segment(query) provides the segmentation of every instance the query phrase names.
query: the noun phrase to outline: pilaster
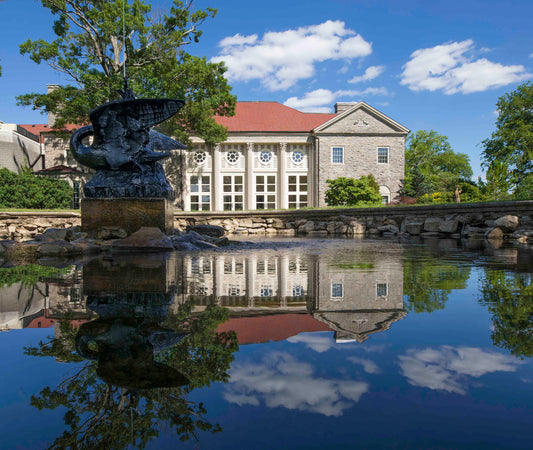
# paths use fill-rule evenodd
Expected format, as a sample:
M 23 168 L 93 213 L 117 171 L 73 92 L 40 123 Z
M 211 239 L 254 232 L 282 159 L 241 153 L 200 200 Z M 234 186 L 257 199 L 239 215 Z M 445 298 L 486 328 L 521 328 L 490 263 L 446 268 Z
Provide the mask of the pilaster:
M 254 182 L 253 159 L 254 154 L 253 152 L 254 148 L 254 144 L 252 142 L 248 142 L 246 152 L 246 171 L 245 190 L 246 194 L 245 209 L 250 210 L 255 210 L 254 191 Z
M 287 142 L 283 142 L 279 144 L 278 173 L 278 209 L 288 209 L 288 191 L 286 170 L 287 170 Z

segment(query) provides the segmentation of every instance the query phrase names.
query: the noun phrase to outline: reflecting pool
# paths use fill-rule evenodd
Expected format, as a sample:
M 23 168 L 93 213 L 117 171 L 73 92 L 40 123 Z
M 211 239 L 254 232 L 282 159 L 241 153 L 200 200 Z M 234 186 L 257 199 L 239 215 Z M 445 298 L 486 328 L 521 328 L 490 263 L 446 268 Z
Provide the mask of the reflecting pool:
M 482 241 L 430 240 L 416 243 L 385 240 L 283 239 L 264 246 L 244 245 L 222 251 L 135 255 L 115 255 L 81 261 L 42 261 L 43 266 L 0 267 L 0 344 L 3 360 L 0 370 L 1 449 L 80 448 L 214 448 L 219 449 L 428 448 L 473 449 L 532 448 L 533 436 L 533 255 L 531 247 L 493 247 Z

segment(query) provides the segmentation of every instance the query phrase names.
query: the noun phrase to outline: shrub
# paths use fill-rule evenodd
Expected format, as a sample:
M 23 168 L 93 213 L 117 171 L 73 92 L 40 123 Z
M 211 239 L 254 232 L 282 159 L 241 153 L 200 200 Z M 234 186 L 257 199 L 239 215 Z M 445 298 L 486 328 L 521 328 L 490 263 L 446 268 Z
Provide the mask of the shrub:
M 367 206 L 381 203 L 381 196 L 379 192 L 379 187 L 372 174 L 356 179 L 352 178 L 340 177 L 334 180 L 327 180 L 329 187 L 325 194 L 325 200 L 328 206 Z
M 59 180 L 45 177 L 41 177 L 33 175 L 30 170 L 25 170 L 20 174 L 14 173 L 3 167 L 0 171 L 0 208 L 53 209 L 70 208 L 73 195 L 73 190 L 65 180 Z

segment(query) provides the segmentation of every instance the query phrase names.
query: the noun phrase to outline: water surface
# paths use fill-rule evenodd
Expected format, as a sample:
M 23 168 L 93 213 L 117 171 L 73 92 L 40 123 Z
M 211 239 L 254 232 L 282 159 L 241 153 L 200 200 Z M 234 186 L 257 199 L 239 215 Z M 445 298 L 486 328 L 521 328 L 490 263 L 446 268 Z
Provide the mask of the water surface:
M 7 330 L 0 334 L 0 347 L 4 356 L 0 371 L 1 448 L 388 448 L 531 448 L 533 424 L 532 316 L 533 312 L 533 253 L 525 247 L 494 248 L 485 243 L 438 240 L 421 242 L 289 239 L 259 249 L 249 245 L 226 251 L 107 257 L 74 264 L 43 261 L 47 266 L 0 269 L 0 326 Z

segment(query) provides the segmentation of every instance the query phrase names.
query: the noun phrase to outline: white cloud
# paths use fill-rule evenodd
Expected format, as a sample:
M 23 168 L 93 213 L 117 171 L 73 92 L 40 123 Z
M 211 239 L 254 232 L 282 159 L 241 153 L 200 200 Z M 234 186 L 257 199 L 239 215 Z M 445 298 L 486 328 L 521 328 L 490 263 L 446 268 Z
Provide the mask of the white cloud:
M 453 42 L 429 48 L 419 49 L 411 54 L 411 58 L 403 67 L 403 71 L 401 75 L 401 84 L 406 85 L 413 91 L 420 91 L 427 90 L 432 91 L 441 90 L 446 94 L 454 94 L 459 92 L 465 94 L 482 91 L 529 79 L 533 74 L 527 72 L 526 68 L 521 65 L 505 66 L 501 64 L 492 62 L 484 58 L 475 60 L 471 55 L 474 50 L 474 43 L 471 39 L 460 42 Z
M 368 383 L 354 380 L 332 379 L 322 378 L 313 376 L 314 369 L 310 364 L 298 361 L 289 354 L 276 352 L 266 356 L 260 364 L 255 363 L 245 364 L 234 364 L 230 371 L 231 378 L 225 389 L 224 398 L 228 401 L 241 405 L 245 404 L 258 405 L 261 399 L 268 408 L 281 407 L 295 410 L 312 412 L 330 416 L 341 416 L 344 411 L 360 400 L 361 396 L 369 390 Z
M 335 341 L 332 336 L 328 332 L 328 335 L 324 335 L 323 333 L 301 333 L 287 339 L 287 341 L 294 344 L 297 343 L 302 343 L 313 350 L 319 353 L 323 353 L 336 345 Z
M 223 39 L 219 44 L 221 48 L 221 53 L 210 61 L 217 62 L 224 61 L 228 68 L 227 77 L 232 81 L 239 81 L 258 80 L 269 90 L 283 90 L 294 86 L 299 80 L 309 78 L 314 75 L 316 64 L 328 60 L 348 60 L 365 57 L 372 52 L 372 46 L 353 30 L 346 28 L 345 23 L 341 21 L 328 21 L 321 24 L 293 29 L 280 32 L 267 32 L 260 40 L 257 35 L 243 36 L 238 34 Z
M 459 347 L 443 346 L 438 349 L 427 348 L 422 350 L 409 349 L 406 354 L 399 357 L 402 373 L 412 385 L 461 394 L 466 394 L 467 377 L 477 378 L 489 373 L 498 372 L 514 372 L 521 362 L 516 358 L 498 353 L 471 347 Z
M 382 74 L 384 72 L 385 68 L 384 66 L 370 66 L 365 70 L 364 74 L 360 76 L 356 76 L 349 80 L 347 81 L 350 83 L 357 83 L 372 80 L 376 78 Z
M 359 364 L 363 366 L 363 370 L 367 373 L 372 374 L 376 374 L 381 373 L 381 369 L 372 361 L 368 359 L 366 359 L 355 357 L 348 357 L 347 359 L 351 362 L 355 364 Z
M 284 105 L 297 109 L 304 112 L 330 113 L 335 102 L 345 98 L 348 101 L 356 101 L 365 96 L 376 95 L 387 96 L 391 95 L 387 89 L 383 87 L 370 87 L 363 90 L 339 90 L 334 92 L 326 89 L 319 89 L 307 93 L 302 97 L 289 97 L 284 103 Z

